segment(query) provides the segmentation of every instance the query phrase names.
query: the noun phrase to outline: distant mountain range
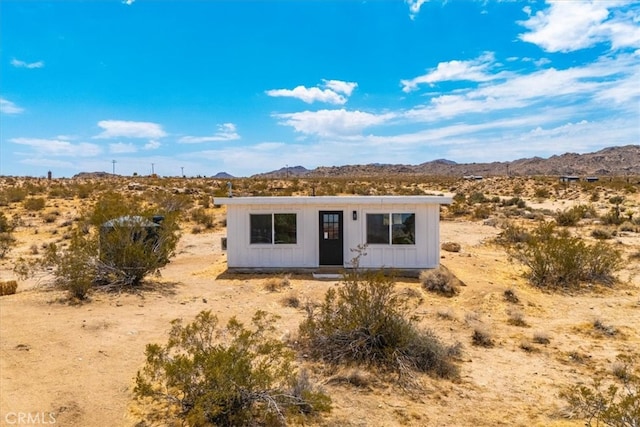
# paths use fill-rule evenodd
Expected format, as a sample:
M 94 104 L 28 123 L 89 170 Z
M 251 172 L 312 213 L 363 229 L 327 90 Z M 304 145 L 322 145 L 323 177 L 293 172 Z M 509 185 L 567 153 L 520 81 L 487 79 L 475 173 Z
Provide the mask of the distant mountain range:
M 451 160 L 439 159 L 416 165 L 390 164 L 379 164 L 332 166 L 324 166 L 310 170 L 300 166 L 282 168 L 274 171 L 258 174 L 251 176 L 258 178 L 315 177 L 342 177 L 365 176 L 372 177 L 394 175 L 475 176 L 494 176 L 507 175 L 530 176 L 539 175 L 543 176 L 566 175 L 589 176 L 611 176 L 640 175 L 640 145 L 629 145 L 617 147 L 611 147 L 592 153 L 581 154 L 573 153 L 567 153 L 546 158 L 534 157 L 505 162 L 479 163 L 463 163 L 459 164 Z

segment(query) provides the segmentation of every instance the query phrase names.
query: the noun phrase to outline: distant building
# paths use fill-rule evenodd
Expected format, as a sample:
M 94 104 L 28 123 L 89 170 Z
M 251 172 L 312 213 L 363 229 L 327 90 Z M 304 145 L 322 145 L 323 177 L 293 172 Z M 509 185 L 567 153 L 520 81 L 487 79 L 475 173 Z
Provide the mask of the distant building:
M 576 182 L 580 181 L 580 177 L 579 176 L 569 175 L 564 175 L 560 177 L 560 181 L 563 182 L 567 183 L 568 182 Z
M 591 177 L 587 177 L 584 179 L 588 182 L 596 182 L 600 179 L 599 178 L 594 176 L 589 176 Z

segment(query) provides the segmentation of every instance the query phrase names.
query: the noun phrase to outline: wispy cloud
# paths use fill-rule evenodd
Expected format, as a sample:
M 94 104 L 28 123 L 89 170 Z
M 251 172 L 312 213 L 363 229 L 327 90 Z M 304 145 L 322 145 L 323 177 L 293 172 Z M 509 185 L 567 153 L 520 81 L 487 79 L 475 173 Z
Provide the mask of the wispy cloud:
M 401 80 L 402 90 L 407 93 L 416 90 L 420 84 L 424 84 L 433 85 L 438 82 L 445 81 L 468 81 L 483 82 L 500 78 L 500 74 L 492 74 L 490 69 L 495 63 L 494 53 L 487 52 L 475 59 L 462 61 L 456 60 L 439 63 L 436 67 L 425 74 L 411 79 Z
M 225 123 L 217 126 L 217 131 L 214 135 L 197 137 L 195 136 L 186 136 L 179 139 L 179 143 L 195 143 L 216 142 L 237 140 L 240 139 L 240 135 L 237 132 L 235 124 L 231 123 Z
M 133 4 L 136 1 L 134 0 L 123 0 L 122 3 L 129 6 Z
M 62 156 L 85 157 L 93 157 L 101 153 L 102 151 L 101 147 L 95 144 L 89 143 L 73 143 L 67 140 L 55 139 L 25 138 L 12 138 L 10 142 L 31 147 L 37 151 L 40 156 Z
M 24 68 L 31 69 L 42 68 L 44 67 L 44 63 L 43 61 L 39 61 L 30 63 L 20 60 L 14 58 L 14 59 L 11 60 L 11 65 L 12 65 L 17 68 Z
M 293 89 L 275 89 L 266 91 L 267 95 L 273 97 L 289 97 L 299 99 L 310 104 L 314 102 L 321 102 L 339 105 L 343 105 L 347 102 L 347 98 L 351 95 L 353 90 L 357 87 L 357 83 L 353 82 L 348 82 L 337 80 L 323 80 L 323 84 L 318 87 L 314 87 L 308 88 L 302 85 L 298 86 Z
M 420 12 L 420 10 L 423 4 L 428 2 L 430 0 L 405 0 L 405 2 L 409 5 L 410 15 L 410 19 L 414 19 L 416 15 Z
M 0 113 L 7 114 L 19 114 L 21 113 L 25 110 L 14 103 L 6 99 L 2 98 L 0 98 Z
M 158 141 L 154 140 L 150 140 L 144 145 L 144 149 L 147 150 L 151 150 L 158 149 L 162 144 Z
M 395 114 L 391 113 L 375 114 L 359 111 L 348 111 L 344 109 L 334 110 L 304 111 L 295 113 L 277 114 L 274 116 L 280 119 L 280 124 L 293 127 L 296 131 L 304 134 L 325 136 L 340 135 L 350 135 L 357 134 L 364 129 L 375 125 L 379 125 L 394 118 Z
M 564 1 L 548 2 L 548 8 L 531 15 L 532 11 L 528 5 L 523 10 L 530 15 L 528 20 L 518 22 L 530 31 L 519 35 L 520 39 L 537 45 L 549 52 L 569 52 L 587 48 L 603 42 L 609 43 L 613 49 L 629 48 L 640 48 L 640 27 L 638 23 L 640 19 L 640 10 L 626 7 L 634 2 L 628 1 L 590 1 Z
M 98 126 L 105 130 L 98 135 L 93 138 L 105 139 L 123 137 L 134 138 L 161 138 L 167 135 L 160 125 L 155 123 L 149 122 L 121 121 L 116 120 L 105 120 L 98 122 Z

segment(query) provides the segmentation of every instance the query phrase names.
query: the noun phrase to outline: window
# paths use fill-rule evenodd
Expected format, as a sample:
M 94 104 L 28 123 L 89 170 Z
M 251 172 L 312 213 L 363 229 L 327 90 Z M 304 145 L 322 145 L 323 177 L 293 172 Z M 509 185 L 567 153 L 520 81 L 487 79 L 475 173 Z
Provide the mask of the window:
M 297 234 L 296 213 L 277 213 L 273 214 L 250 214 L 250 244 L 293 244 L 297 243 Z
M 415 245 L 415 213 L 384 213 L 382 214 L 366 214 L 367 244 L 380 244 L 407 245 Z

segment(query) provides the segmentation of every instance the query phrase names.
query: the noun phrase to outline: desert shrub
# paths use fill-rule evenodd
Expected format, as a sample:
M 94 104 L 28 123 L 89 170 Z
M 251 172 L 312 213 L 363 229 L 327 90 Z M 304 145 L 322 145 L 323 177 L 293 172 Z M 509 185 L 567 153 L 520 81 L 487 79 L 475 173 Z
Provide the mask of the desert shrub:
M 519 197 L 515 197 L 511 198 L 502 200 L 501 205 L 501 206 L 506 207 L 515 206 L 518 208 L 522 209 L 526 208 L 526 202 L 522 199 Z
M 586 426 L 634 427 L 640 425 L 640 378 L 634 370 L 634 359 L 630 357 L 619 357 L 621 365 L 614 374 L 614 378 L 607 388 L 603 383 L 605 378 L 598 374 L 593 380 L 593 385 L 589 386 L 580 383 L 567 387 L 560 393 L 560 397 L 567 401 L 570 410 L 586 420 Z
M 270 292 L 278 292 L 284 288 L 290 287 L 290 275 L 287 274 L 281 277 L 272 277 L 266 280 L 263 285 L 264 289 Z
M 192 323 L 185 325 L 178 319 L 173 321 L 167 345 L 150 344 L 146 345 L 146 365 L 137 373 L 134 395 L 142 401 L 149 397 L 155 404 L 166 405 L 186 424 L 193 426 L 217 425 L 221 426 L 286 425 L 287 418 L 311 416 L 330 409 L 330 398 L 312 385 L 305 371 L 297 372 L 294 363 L 294 353 L 279 340 L 273 338 L 275 318 L 262 311 L 256 312 L 252 320 L 253 329 L 247 328 L 234 318 L 230 319 L 225 327 L 218 327 L 218 318 L 209 311 L 203 311 L 198 314 Z
M 549 336 L 546 332 L 540 331 L 538 331 L 533 334 L 533 338 L 532 338 L 534 343 L 543 344 L 549 344 L 550 340 Z
M 591 235 L 594 239 L 601 240 L 607 240 L 612 238 L 613 234 L 609 231 L 605 229 L 601 228 L 597 228 L 597 229 L 592 230 Z
M 508 314 L 508 318 L 507 323 L 514 326 L 524 327 L 528 327 L 529 326 L 524 317 L 524 315 L 521 311 L 517 310 L 511 310 Z
M 478 206 L 474 208 L 472 216 L 475 219 L 486 219 L 490 217 L 492 213 L 492 209 L 490 207 L 486 206 L 482 205 L 484 206 Z
M 561 226 L 573 226 L 577 225 L 580 220 L 584 218 L 595 217 L 595 209 L 591 206 L 581 205 L 577 205 L 562 211 L 558 211 L 555 216 L 556 223 Z
M 539 199 L 545 199 L 550 197 L 550 193 L 548 189 L 543 187 L 539 187 L 535 189 L 534 193 L 534 197 L 538 198 Z
M 151 221 L 152 213 L 158 213 L 157 209 L 150 207 L 144 210 L 134 200 L 130 202 L 121 195 L 108 194 L 106 199 L 99 199 L 94 208 L 85 214 L 86 219 L 80 222 L 63 237 L 69 240 L 68 246 L 48 245 L 42 259 L 30 266 L 31 274 L 37 269 L 48 268 L 52 271 L 54 284 L 68 290 L 72 297 L 84 299 L 93 285 L 100 285 L 104 289 L 118 289 L 137 286 L 146 276 L 157 273 L 172 257 L 179 238 L 176 214 L 165 214 L 160 224 Z M 111 215 L 122 215 L 117 218 Z
M 476 326 L 472 334 L 472 343 L 473 345 L 487 348 L 491 348 L 495 345 L 493 337 L 489 330 L 482 326 Z
M 524 228 L 520 226 L 516 225 L 512 223 L 508 223 L 505 227 L 503 231 L 496 237 L 496 243 L 509 247 L 513 245 L 526 242 L 530 237 L 530 233 Z
M 520 302 L 520 300 L 516 293 L 513 289 L 506 289 L 503 294 L 504 299 L 508 302 L 516 304 Z
M 198 224 L 203 226 L 207 229 L 211 229 L 214 228 L 215 223 L 213 215 L 207 214 L 205 208 L 197 208 L 190 211 L 191 220 Z
M 459 293 L 460 281 L 447 269 L 442 266 L 436 269 L 425 270 L 421 271 L 419 278 L 423 288 L 428 291 L 437 293 L 449 297 L 455 296 Z
M 620 251 L 603 242 L 598 242 L 593 245 L 587 245 L 581 238 L 573 237 L 566 231 L 556 232 L 554 223 L 542 223 L 533 231 L 528 239 L 523 243 L 512 247 L 513 255 L 529 269 L 526 274 L 530 282 L 536 286 L 544 288 L 560 288 L 565 289 L 576 288 L 583 282 L 596 282 L 604 284 L 611 284 L 615 282 L 614 273 L 622 267 L 622 259 Z
M 467 203 L 472 204 L 480 203 L 484 203 L 489 201 L 482 192 L 473 192 L 467 199 Z
M 0 212 L 0 259 L 4 258 L 11 249 L 15 242 L 16 241 L 12 234 L 12 233 L 15 228 L 15 224 L 6 217 L 3 212 Z
M 283 306 L 293 308 L 300 308 L 302 305 L 302 303 L 297 295 L 292 293 L 288 295 L 281 299 L 281 302 Z
M 9 281 L 4 281 L 0 282 L 0 296 L 9 295 L 15 294 L 17 289 L 18 285 L 17 281 L 13 280 Z
M 621 231 L 628 232 L 638 232 L 640 231 L 640 227 L 632 222 L 633 221 L 625 221 L 619 226 L 619 230 Z
M 44 209 L 45 205 L 45 200 L 44 198 L 36 197 L 31 197 L 23 200 L 23 205 L 26 210 L 33 211 L 38 211 Z
M 85 299 L 96 277 L 97 241 L 86 238 L 80 231 L 75 230 L 72 235 L 68 247 L 62 248 L 53 243 L 47 246 L 43 260 L 41 262 L 43 266 L 52 268 L 54 279 L 54 284 L 59 287 L 68 291 L 71 297 L 79 299 Z
M 8 187 L 3 190 L 0 194 L 0 204 L 4 205 L 8 205 L 10 203 L 14 203 L 23 201 L 27 197 L 27 192 L 24 188 L 18 187 Z
M 410 308 L 406 299 L 395 290 L 395 283 L 393 279 L 380 273 L 356 271 L 350 273 L 338 286 L 327 291 L 323 303 L 316 307 L 309 305 L 307 309 L 307 318 L 299 325 L 299 341 L 311 357 L 333 364 L 355 364 L 371 366 L 395 372 L 404 380 L 410 380 L 409 370 L 415 370 L 442 377 L 456 377 L 458 372 L 448 348 L 442 344 L 431 330 L 419 330 L 409 312 Z

